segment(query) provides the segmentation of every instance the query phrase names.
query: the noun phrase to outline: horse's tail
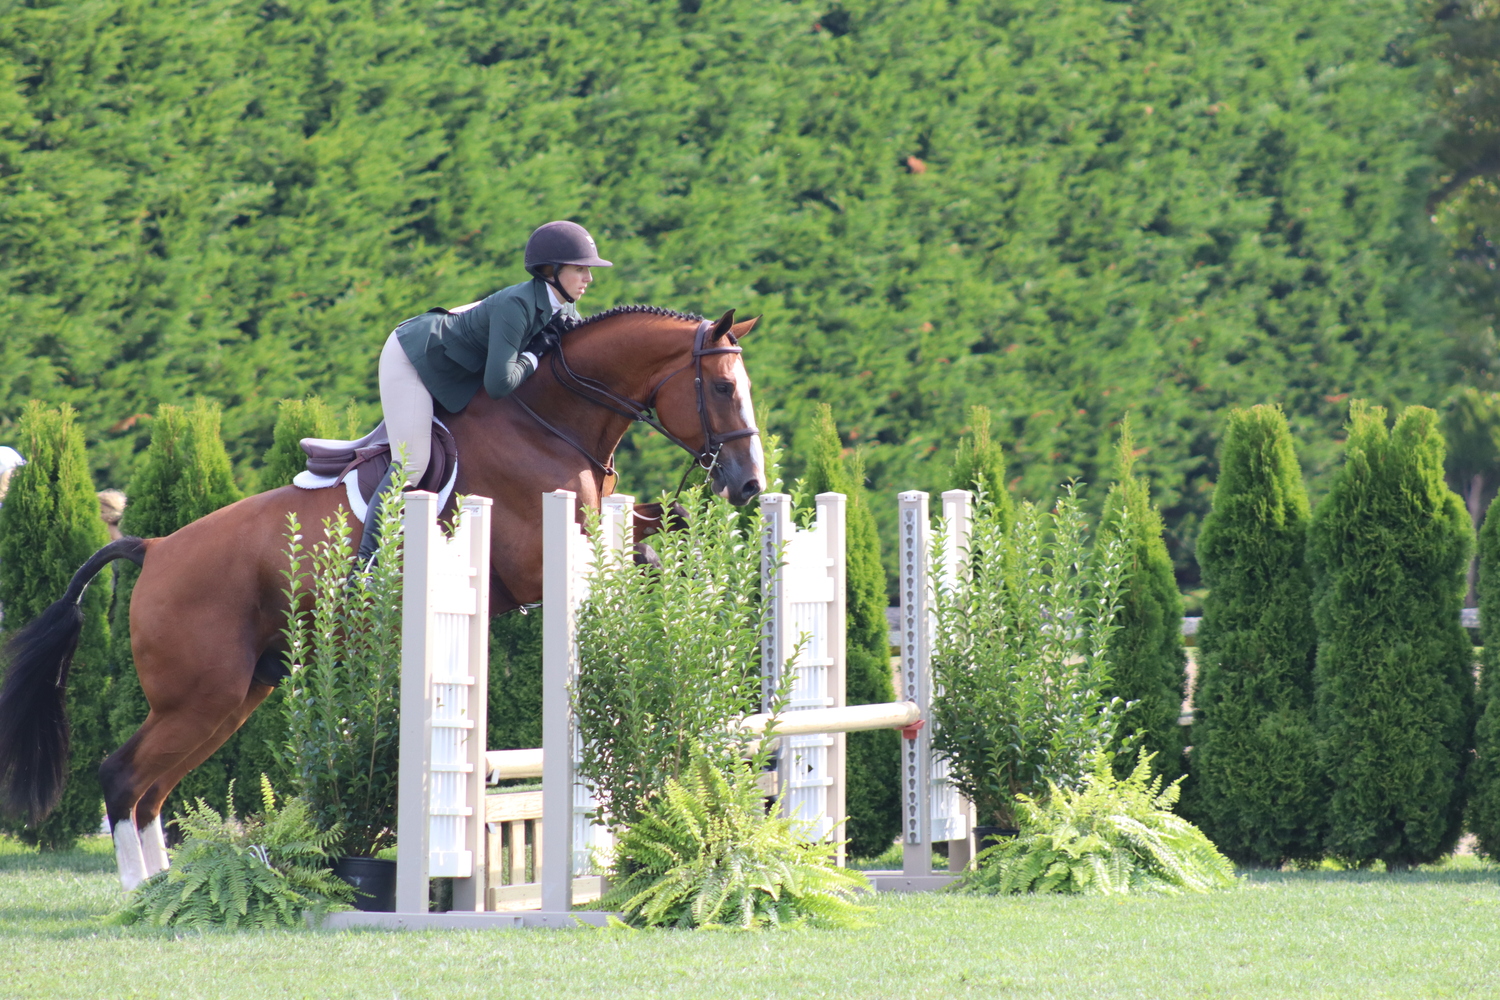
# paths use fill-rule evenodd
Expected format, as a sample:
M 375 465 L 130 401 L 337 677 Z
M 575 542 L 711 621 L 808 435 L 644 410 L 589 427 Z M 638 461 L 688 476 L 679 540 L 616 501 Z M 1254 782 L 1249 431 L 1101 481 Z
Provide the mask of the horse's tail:
M 42 821 L 54 808 L 63 790 L 70 740 L 65 697 L 69 670 L 85 622 L 81 602 L 86 587 L 105 565 L 123 557 L 141 565 L 146 547 L 143 539 L 125 536 L 101 548 L 75 573 L 63 597 L 12 636 L 0 657 L 9 666 L 0 695 L 0 804 L 14 814 L 28 816 L 33 823 Z

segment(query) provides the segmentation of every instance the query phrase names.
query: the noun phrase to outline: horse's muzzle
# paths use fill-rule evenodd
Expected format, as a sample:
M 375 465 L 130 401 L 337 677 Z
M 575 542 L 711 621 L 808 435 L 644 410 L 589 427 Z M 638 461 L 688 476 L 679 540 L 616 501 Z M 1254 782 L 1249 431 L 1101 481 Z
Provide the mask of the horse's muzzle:
M 746 449 L 743 455 L 721 455 L 713 470 L 713 487 L 716 494 L 736 505 L 745 505 L 764 489 L 764 474 L 758 439 L 750 438 L 754 446 Z

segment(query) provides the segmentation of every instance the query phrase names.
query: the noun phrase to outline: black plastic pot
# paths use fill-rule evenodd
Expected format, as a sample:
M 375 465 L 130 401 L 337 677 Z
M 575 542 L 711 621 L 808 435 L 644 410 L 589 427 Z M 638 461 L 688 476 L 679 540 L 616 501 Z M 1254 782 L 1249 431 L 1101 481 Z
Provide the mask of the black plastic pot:
M 1019 833 L 1018 829 L 1005 827 L 975 825 L 974 830 L 976 841 L 976 850 L 982 850 L 995 846 L 1003 840 L 1014 838 Z
M 397 866 L 395 861 L 364 857 L 347 857 L 336 861 L 332 873 L 355 889 L 353 905 L 359 910 L 377 912 L 391 912 L 395 911 Z

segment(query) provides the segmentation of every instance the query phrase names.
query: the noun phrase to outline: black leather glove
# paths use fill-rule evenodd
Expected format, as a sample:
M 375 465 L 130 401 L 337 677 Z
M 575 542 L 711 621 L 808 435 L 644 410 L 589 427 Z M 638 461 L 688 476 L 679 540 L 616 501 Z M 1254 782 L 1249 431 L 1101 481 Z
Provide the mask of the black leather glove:
M 562 335 L 577 324 L 568 318 L 558 313 L 527 343 L 526 350 L 539 357 L 556 348 L 560 341 Z

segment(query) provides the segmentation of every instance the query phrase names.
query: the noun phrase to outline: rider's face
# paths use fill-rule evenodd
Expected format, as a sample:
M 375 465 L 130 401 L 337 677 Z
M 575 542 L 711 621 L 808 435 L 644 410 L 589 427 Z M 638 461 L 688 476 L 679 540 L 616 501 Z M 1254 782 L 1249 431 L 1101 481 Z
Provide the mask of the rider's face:
M 579 265 L 563 265 L 560 269 L 558 275 L 558 282 L 571 298 L 576 300 L 582 297 L 593 280 L 591 267 Z

